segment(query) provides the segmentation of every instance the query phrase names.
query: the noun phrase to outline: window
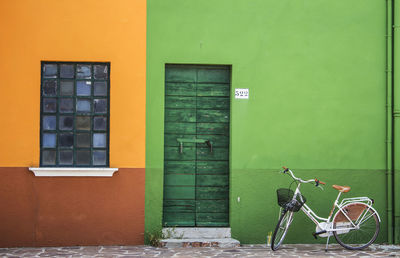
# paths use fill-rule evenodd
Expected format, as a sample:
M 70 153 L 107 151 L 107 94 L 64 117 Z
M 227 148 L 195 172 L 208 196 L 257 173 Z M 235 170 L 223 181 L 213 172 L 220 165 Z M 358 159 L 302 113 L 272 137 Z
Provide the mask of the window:
M 109 109 L 110 63 L 66 62 L 42 62 L 41 67 L 41 123 L 40 166 L 45 167 L 108 167 L 109 163 Z

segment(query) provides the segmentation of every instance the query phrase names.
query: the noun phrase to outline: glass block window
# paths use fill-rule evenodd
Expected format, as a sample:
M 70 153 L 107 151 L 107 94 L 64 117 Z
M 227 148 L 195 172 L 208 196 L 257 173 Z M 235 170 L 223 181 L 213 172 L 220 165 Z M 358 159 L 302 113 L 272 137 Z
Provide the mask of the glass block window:
M 110 105 L 109 98 L 110 74 L 110 63 L 62 62 L 41 62 L 41 136 L 40 163 L 42 167 L 109 167 L 109 113 Z

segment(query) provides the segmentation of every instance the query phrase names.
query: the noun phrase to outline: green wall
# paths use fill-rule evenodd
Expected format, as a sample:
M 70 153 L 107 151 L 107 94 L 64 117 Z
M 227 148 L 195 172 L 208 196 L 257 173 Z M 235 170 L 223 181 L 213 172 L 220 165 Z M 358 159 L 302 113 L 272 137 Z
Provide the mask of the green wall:
M 386 184 L 385 178 L 386 160 L 385 143 L 386 121 L 385 104 L 386 2 L 374 0 L 200 0 L 148 0 L 147 35 L 147 47 L 146 166 L 146 197 L 145 226 L 147 232 L 161 227 L 163 183 L 164 74 L 166 63 L 187 64 L 215 64 L 232 65 L 231 122 L 230 222 L 233 236 L 243 243 L 264 243 L 268 232 L 273 230 L 278 218 L 275 189 L 282 187 L 288 187 L 290 183 L 289 177 L 276 173 L 283 164 L 293 169 L 298 176 L 309 178 L 317 177 L 328 184 L 323 192 L 309 184 L 303 187 L 309 206 L 317 208 L 321 216 L 327 216 L 336 192 L 328 185 L 335 184 L 351 185 L 352 189 L 346 196 L 369 196 L 375 199 L 377 208 L 383 220 L 379 241 L 386 241 Z M 311 234 L 316 226 L 305 220 L 305 215 L 298 213 L 293 227 L 289 231 L 286 242 L 315 242 Z M 248 100 L 234 99 L 234 88 L 249 88 L 250 96 Z

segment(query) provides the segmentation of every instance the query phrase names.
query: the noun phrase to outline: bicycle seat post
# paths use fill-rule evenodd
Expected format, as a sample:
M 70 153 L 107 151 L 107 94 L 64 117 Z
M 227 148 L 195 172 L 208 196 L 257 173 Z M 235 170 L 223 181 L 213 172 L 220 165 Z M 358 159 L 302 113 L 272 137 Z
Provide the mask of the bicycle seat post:
M 335 210 L 335 208 L 337 205 L 339 200 L 342 193 L 340 192 L 339 192 L 337 197 L 333 204 L 332 208 L 328 217 L 328 219 L 330 219 L 332 215 L 334 210 Z

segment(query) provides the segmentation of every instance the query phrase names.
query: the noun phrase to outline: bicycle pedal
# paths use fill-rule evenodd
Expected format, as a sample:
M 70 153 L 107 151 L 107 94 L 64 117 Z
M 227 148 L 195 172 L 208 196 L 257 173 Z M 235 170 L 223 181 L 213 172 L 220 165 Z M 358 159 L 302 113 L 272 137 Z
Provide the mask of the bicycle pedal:
M 322 231 L 312 233 L 312 235 L 313 235 L 316 240 L 317 238 L 317 236 L 321 234 L 323 234 L 327 232 L 326 230 L 322 230 Z

